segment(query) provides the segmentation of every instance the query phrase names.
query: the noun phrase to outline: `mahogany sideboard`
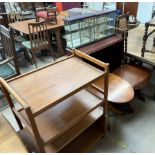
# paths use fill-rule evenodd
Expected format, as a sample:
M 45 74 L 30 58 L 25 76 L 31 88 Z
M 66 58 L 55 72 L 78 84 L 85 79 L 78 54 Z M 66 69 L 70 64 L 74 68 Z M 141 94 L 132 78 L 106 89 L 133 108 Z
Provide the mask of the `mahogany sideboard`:
M 77 49 L 85 53 L 90 55 L 95 58 L 99 60 L 110 64 L 110 72 L 111 72 L 115 69 L 121 65 L 124 53 L 124 44 L 123 37 L 120 35 L 113 35 L 113 36 L 105 38 L 96 42 L 89 44 L 79 48 Z

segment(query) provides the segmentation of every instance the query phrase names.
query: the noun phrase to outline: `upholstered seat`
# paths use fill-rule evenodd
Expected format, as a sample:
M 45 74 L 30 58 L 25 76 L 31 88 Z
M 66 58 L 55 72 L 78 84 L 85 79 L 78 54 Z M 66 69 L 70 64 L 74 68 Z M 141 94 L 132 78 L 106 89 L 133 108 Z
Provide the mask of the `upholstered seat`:
M 52 8 L 48 7 L 44 8 L 37 8 L 36 11 L 37 9 L 36 16 L 38 18 L 43 18 L 44 19 L 49 23 L 57 24 L 57 20 L 56 13 L 57 8 L 53 7 Z
M 0 77 L 6 78 L 12 76 L 10 75 L 14 75 L 16 73 L 15 70 L 11 64 L 7 63 L 0 66 Z
M 48 11 L 39 11 L 39 13 L 38 11 L 36 15 L 39 17 L 46 18 L 44 19 L 50 18 L 54 18 L 50 15 L 54 15 L 51 13 L 46 12 Z M 49 18 L 48 16 L 49 14 Z

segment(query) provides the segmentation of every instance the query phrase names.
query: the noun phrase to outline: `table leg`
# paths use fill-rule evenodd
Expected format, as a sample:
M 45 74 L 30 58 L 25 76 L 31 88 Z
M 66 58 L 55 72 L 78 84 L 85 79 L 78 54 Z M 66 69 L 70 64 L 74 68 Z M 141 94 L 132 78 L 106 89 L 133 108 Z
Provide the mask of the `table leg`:
M 63 49 L 62 46 L 60 35 L 60 28 L 56 28 L 58 29 L 55 29 L 55 33 L 57 42 L 57 52 L 61 54 L 59 55 L 64 55 L 65 54 Z

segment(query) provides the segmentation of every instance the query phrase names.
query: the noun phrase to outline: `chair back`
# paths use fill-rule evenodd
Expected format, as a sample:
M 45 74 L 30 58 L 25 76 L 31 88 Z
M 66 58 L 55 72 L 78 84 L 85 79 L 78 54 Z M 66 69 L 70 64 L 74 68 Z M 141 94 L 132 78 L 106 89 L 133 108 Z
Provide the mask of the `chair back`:
M 126 30 L 124 29 L 128 27 L 128 23 L 129 15 L 128 14 L 124 14 L 119 16 L 116 18 L 116 27 L 121 28 L 119 29 Z
M 154 21 L 149 21 L 151 22 L 146 22 L 145 25 L 145 31 L 143 37 L 143 43 L 141 51 L 141 56 L 144 57 L 144 54 L 147 53 L 155 53 L 155 36 L 154 38 L 155 32 L 155 25 Z
M 2 16 L 1 24 L 7 27 L 8 27 L 8 23 L 9 23 L 7 15 L 7 13 L 0 13 L 0 16 Z
M 21 12 L 11 12 L 7 14 L 8 19 L 9 23 L 13 23 L 23 21 L 23 16 Z
M 49 49 L 51 47 L 50 44 L 50 39 L 48 34 L 47 27 L 45 21 L 41 21 L 43 22 L 30 23 L 28 24 L 29 32 L 29 36 L 31 44 L 31 50 L 34 51 L 34 50 Z
M 2 25 L 0 25 L 0 35 L 3 48 L 3 54 L 5 61 L 9 62 L 13 62 L 15 67 L 16 73 L 19 74 L 20 74 L 20 72 L 16 56 L 15 48 L 15 44 L 13 35 L 13 31 L 10 27 L 9 29 Z
M 53 23 L 57 24 L 57 15 L 56 17 L 57 8 L 55 7 L 50 8 L 52 7 L 50 7 L 48 7 L 46 8 L 47 12 L 47 17 L 49 22 L 55 22 Z

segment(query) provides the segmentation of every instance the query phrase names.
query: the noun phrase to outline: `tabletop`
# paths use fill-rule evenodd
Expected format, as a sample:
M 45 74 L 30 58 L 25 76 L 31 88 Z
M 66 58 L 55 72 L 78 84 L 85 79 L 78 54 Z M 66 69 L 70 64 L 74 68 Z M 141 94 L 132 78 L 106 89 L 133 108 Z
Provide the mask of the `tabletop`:
M 50 107 L 55 105 L 60 102 L 79 91 L 86 87 L 88 85 L 92 83 L 96 80 L 104 76 L 105 72 L 98 69 L 81 60 L 75 57 L 71 57 L 69 58 L 57 63 L 49 65 L 44 68 L 38 70 L 34 70 L 34 72 L 31 72 L 27 74 L 19 76 L 19 77 L 9 81 L 8 83 L 18 96 L 23 99 L 27 105 L 30 105 L 32 112 L 36 114 L 36 115 L 46 110 Z
M 132 86 L 125 80 L 120 77 L 110 73 L 109 76 L 108 94 L 108 101 L 109 101 L 113 103 L 121 104 L 123 103 L 127 103 L 133 99 L 134 95 L 134 91 Z M 104 80 L 103 78 L 102 78 L 98 80 L 93 83 L 102 89 L 103 90 L 104 88 L 104 84 L 103 86 Z
M 141 57 L 141 51 L 143 43 L 143 38 L 145 30 L 145 26 L 144 24 L 140 24 L 139 26 L 131 30 L 129 30 L 128 37 L 127 51 L 129 54 L 130 55 L 134 56 L 139 59 L 143 61 L 152 65 L 155 65 L 155 52 L 154 54 L 152 53 L 145 53 L 144 57 Z M 154 35 L 151 35 L 148 39 L 146 45 L 146 49 L 150 50 L 151 49 L 152 49 Z M 148 32 L 149 32 L 153 29 L 150 27 Z
M 0 115 L 0 153 L 27 153 L 27 151 L 24 145 L 21 140 L 18 136 L 14 129 L 12 127 L 9 123 L 2 115 L 1 113 Z
M 36 21 L 36 19 L 29 19 L 31 20 L 26 20 L 19 22 L 14 23 L 10 23 L 9 26 L 18 31 L 26 34 L 29 34 L 28 23 L 35 23 Z M 63 27 L 64 25 L 64 19 L 63 21 L 64 17 L 65 16 L 58 15 L 57 18 L 57 24 L 51 24 L 47 23 L 47 30 L 49 30 Z M 45 20 L 40 18 L 40 21 L 44 21 Z

